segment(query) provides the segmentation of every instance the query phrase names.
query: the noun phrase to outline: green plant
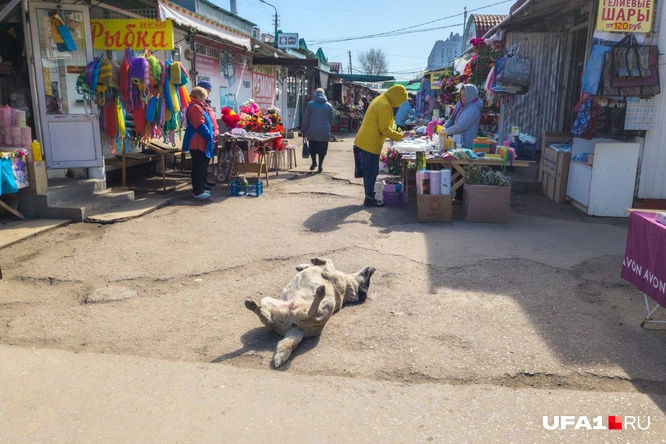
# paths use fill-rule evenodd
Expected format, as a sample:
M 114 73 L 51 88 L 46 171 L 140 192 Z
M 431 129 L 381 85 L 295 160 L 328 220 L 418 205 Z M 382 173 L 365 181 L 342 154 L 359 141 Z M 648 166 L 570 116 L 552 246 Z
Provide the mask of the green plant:
M 472 185 L 504 186 L 511 186 L 511 179 L 500 171 L 493 171 L 490 167 L 468 166 L 466 169 L 465 183 Z

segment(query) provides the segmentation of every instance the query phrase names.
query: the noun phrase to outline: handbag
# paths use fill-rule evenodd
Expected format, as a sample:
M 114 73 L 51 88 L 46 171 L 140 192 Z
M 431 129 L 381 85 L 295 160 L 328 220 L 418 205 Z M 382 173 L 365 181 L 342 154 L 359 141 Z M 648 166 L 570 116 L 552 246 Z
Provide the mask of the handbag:
M 639 46 L 633 34 L 626 37 L 613 47 L 612 52 L 612 69 L 611 86 L 616 87 L 647 86 L 659 85 L 658 54 L 658 47 L 654 45 Z
M 303 141 L 302 158 L 308 158 L 310 157 L 310 153 L 309 146 L 307 142 L 307 140 L 304 136 Z

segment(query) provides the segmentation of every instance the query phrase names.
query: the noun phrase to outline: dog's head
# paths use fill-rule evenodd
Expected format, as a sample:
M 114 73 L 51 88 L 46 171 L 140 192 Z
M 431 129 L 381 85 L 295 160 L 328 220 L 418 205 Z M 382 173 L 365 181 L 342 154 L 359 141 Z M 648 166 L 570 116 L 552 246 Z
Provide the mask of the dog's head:
M 370 280 L 375 271 L 374 267 L 366 266 L 355 274 L 353 276 L 354 280 L 357 285 L 353 285 L 355 291 L 348 292 L 347 298 L 345 298 L 345 303 L 362 303 L 366 300 L 368 293 L 370 284 Z

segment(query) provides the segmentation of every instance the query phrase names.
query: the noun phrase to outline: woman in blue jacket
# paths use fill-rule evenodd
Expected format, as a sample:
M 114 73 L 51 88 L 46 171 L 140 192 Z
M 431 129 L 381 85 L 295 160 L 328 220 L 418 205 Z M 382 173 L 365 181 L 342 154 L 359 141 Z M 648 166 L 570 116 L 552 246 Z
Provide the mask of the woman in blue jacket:
M 311 171 L 318 167 L 318 172 L 321 173 L 323 169 L 323 162 L 327 152 L 328 144 L 331 134 L 331 126 L 333 119 L 333 108 L 331 104 L 327 102 L 325 92 L 322 88 L 318 88 L 315 92 L 314 100 L 310 101 L 307 106 L 301 127 L 301 131 L 309 142 L 310 155 L 312 160 Z M 318 154 L 319 160 L 318 165 L 316 158 Z

